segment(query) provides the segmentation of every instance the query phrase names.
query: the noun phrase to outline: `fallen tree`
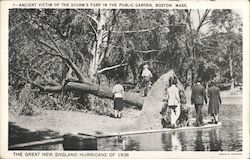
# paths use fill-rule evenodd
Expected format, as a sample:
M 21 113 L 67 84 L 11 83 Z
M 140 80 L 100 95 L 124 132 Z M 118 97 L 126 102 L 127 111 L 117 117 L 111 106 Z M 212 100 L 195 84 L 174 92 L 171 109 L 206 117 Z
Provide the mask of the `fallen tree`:
M 65 54 L 62 50 L 60 50 L 59 46 L 54 42 L 55 47 L 45 42 L 40 40 L 38 41 L 40 48 L 38 48 L 39 54 L 31 60 L 29 66 L 26 70 L 26 78 L 29 82 L 42 91 L 51 92 L 72 91 L 76 91 L 88 93 L 92 94 L 101 98 L 113 99 L 112 89 L 107 86 L 97 84 L 95 80 L 94 81 L 88 78 L 87 79 L 87 75 L 83 74 L 80 68 L 67 56 Z M 55 79 L 48 79 L 41 73 L 37 69 L 32 68 L 32 64 L 35 64 L 36 60 L 44 56 L 49 56 L 52 58 L 59 58 L 64 65 L 68 67 L 68 71 L 64 78 L 59 82 Z M 124 99 L 125 103 L 136 106 L 142 108 L 144 99 L 137 93 L 132 92 L 128 93 L 126 91 Z M 30 78 L 30 72 L 33 72 L 33 74 L 37 74 L 42 77 L 43 81 L 39 82 L 35 82 L 35 79 Z M 117 68 L 118 67 L 122 67 L 126 64 L 120 63 L 122 64 L 117 65 L 114 67 L 108 67 L 97 71 L 96 73 L 102 73 L 104 69 L 105 71 Z M 52 42 L 53 40 L 51 37 L 50 39 Z
M 77 91 L 81 92 L 88 93 L 92 94 L 101 98 L 107 98 L 113 100 L 113 96 L 111 87 L 96 84 L 96 83 L 89 81 L 83 78 L 81 78 L 85 80 L 79 81 L 81 80 L 77 80 L 71 77 L 72 78 L 66 78 L 66 79 L 62 84 L 57 82 L 54 80 L 49 80 L 44 83 L 45 82 L 39 83 L 35 82 L 30 79 L 28 81 L 36 87 L 38 87 L 41 91 L 50 92 L 55 92 L 53 93 L 64 91 Z M 140 94 L 132 92 L 125 92 L 124 102 L 127 104 L 139 107 L 140 109 L 143 105 L 144 100 L 143 98 Z

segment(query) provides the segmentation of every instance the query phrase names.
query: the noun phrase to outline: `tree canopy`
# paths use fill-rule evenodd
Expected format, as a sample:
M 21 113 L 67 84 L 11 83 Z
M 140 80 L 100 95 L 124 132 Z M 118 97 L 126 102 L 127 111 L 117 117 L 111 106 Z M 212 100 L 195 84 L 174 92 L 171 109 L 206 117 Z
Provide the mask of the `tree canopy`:
M 148 64 L 150 69 L 153 73 L 155 79 L 172 68 L 175 71 L 181 82 L 190 86 L 198 76 L 207 82 L 215 78 L 222 77 L 228 78 L 228 80 L 242 82 L 242 22 L 241 18 L 237 12 L 233 10 L 166 10 L 113 9 L 9 9 L 9 85 L 14 89 L 18 90 L 23 88 L 26 83 L 31 83 L 34 87 L 46 92 L 78 91 L 81 87 L 85 92 L 92 93 L 101 97 L 111 97 L 104 93 L 106 88 L 96 94 L 102 85 L 108 86 L 118 79 L 122 79 L 125 82 L 135 84 L 140 81 L 140 73 L 144 64 Z

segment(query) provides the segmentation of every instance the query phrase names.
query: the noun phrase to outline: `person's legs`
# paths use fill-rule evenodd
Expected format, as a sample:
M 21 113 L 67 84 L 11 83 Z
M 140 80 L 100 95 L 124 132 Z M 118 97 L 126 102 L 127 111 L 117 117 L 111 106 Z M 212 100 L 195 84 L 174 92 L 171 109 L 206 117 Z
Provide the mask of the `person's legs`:
M 117 111 L 118 101 L 116 97 L 114 100 L 114 117 L 117 118 L 118 116 L 118 109 Z
M 176 127 L 177 125 L 177 121 L 180 115 L 180 106 L 178 106 L 175 108 L 174 117 L 174 121 Z
M 145 94 L 144 93 L 145 83 L 144 77 L 141 82 L 141 86 L 140 87 L 141 93 Z
M 117 118 L 118 116 L 118 112 L 115 108 L 114 113 L 114 117 Z
M 218 115 L 213 113 L 214 114 L 211 114 L 212 119 L 212 123 L 213 123 L 217 124 L 218 120 Z
M 201 109 L 200 105 L 197 105 L 197 110 L 198 122 L 198 126 L 200 126 L 201 122 L 200 124 L 201 112 L 200 107 Z
M 195 104 L 196 116 L 196 126 L 200 125 L 199 124 L 199 109 L 197 104 Z
M 173 109 L 171 109 L 171 126 L 175 126 L 175 113 Z
M 203 121 L 202 112 L 202 105 L 199 105 L 199 123 L 202 125 L 204 125 Z
M 145 81 L 144 90 L 144 96 L 147 96 L 148 91 L 149 87 L 149 82 L 147 81 Z
M 121 111 L 119 109 L 118 114 L 118 118 L 121 118 Z
M 218 122 L 218 114 L 213 115 L 215 116 L 215 124 L 219 123 Z
M 215 121 L 214 116 L 214 114 L 211 114 L 211 122 L 213 123 Z

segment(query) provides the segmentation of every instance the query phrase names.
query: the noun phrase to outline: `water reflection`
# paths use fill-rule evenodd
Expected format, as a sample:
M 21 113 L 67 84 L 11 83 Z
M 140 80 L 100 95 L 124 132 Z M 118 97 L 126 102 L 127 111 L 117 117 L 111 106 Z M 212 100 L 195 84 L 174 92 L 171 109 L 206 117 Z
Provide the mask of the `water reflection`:
M 173 132 L 171 136 L 172 146 L 171 150 L 174 151 L 181 151 L 182 149 L 182 147 L 180 141 L 178 137 L 177 132 Z
M 163 150 L 170 150 L 172 146 L 171 142 L 170 144 L 171 139 L 171 135 L 170 135 L 166 133 L 162 133 L 162 138 Z
M 222 123 L 221 127 L 205 129 L 195 130 L 190 130 L 171 132 L 166 132 L 146 134 L 131 135 L 124 137 L 120 144 L 124 146 L 119 148 L 123 150 L 136 151 L 195 151 L 242 151 L 242 114 L 239 112 L 242 112 L 242 105 L 222 105 L 221 110 L 220 120 Z M 105 143 L 100 143 L 101 147 L 97 150 L 117 150 L 117 146 L 109 149 L 109 144 Z
M 216 129 L 211 129 L 183 131 L 169 132 L 158 133 L 144 134 L 136 135 L 122 136 L 105 139 L 100 140 L 98 150 L 109 150 L 122 151 L 120 150 L 127 151 L 183 151 L 222 151 L 222 145 L 223 143 L 220 137 L 220 128 L 214 128 Z
M 222 142 L 219 135 L 219 129 L 215 129 L 210 131 L 209 132 L 209 136 L 210 142 L 209 140 L 210 146 L 210 151 L 222 151 Z
M 197 133 L 195 143 L 195 150 L 198 151 L 204 151 L 205 150 L 205 146 L 203 144 L 202 134 L 202 130 L 198 130 Z

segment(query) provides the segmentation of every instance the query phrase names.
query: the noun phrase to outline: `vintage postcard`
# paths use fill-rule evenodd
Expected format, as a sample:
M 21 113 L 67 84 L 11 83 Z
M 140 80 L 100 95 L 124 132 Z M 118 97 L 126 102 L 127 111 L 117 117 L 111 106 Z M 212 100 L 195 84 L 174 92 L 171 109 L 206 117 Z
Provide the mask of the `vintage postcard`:
M 80 158 L 134 159 L 197 158 L 249 158 L 249 1 L 205 0 L 192 0 L 188 1 L 174 0 L 164 1 L 160 0 L 122 1 L 109 0 L 91 1 L 80 0 L 70 1 L 24 1 L 18 0 L 10 1 L 1 1 L 1 77 L 0 82 L 1 120 L 1 145 L 0 158 L 8 159 L 25 158 L 32 159 L 39 158 L 43 159 Z

